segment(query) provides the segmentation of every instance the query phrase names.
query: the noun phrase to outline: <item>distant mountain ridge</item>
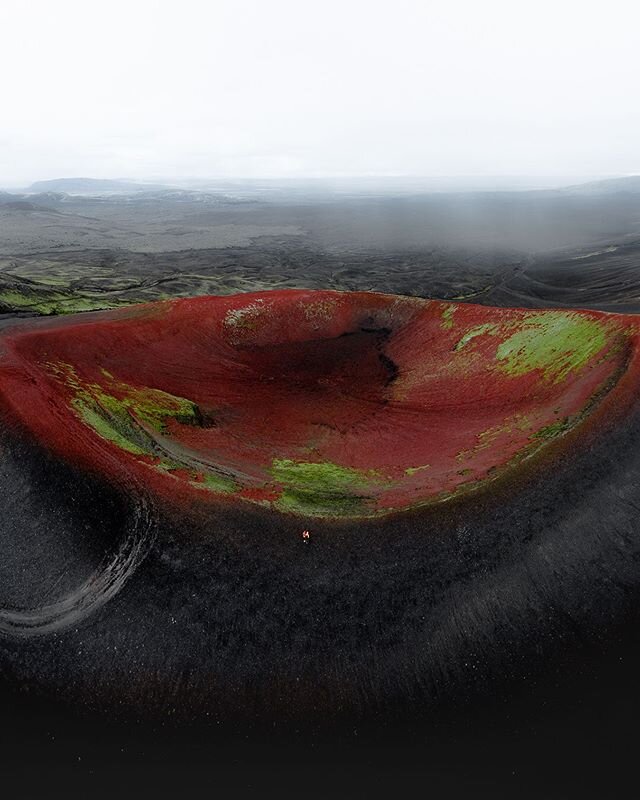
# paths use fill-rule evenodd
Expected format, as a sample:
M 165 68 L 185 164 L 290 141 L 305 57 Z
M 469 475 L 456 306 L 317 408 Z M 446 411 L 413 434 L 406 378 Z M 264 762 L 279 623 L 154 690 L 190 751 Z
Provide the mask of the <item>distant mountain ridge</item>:
M 242 202 L 224 194 L 212 191 L 183 189 L 172 186 L 152 183 L 138 183 L 130 181 L 84 178 L 63 178 L 51 180 L 36 181 L 18 195 L 14 195 L 14 200 L 18 197 L 47 205 L 57 205 L 61 203 L 83 200 L 118 203 L 146 203 L 163 202 L 178 203 L 182 202 L 212 204 Z M 7 193 L 0 192 L 0 204 L 4 203 L 2 195 Z
M 60 192 L 70 194 L 90 195 L 95 194 L 130 194 L 140 192 L 157 191 L 175 188 L 169 186 L 150 183 L 140 183 L 133 181 L 77 177 L 75 178 L 65 178 L 37 181 L 31 184 L 26 191 L 30 193 L 37 193 Z
M 172 185 L 96 178 L 73 177 L 36 181 L 26 189 L 5 191 L 0 190 L 0 206 L 24 200 L 44 207 L 68 210 L 68 206 L 85 203 L 145 204 L 162 203 L 169 204 L 232 205 L 256 202 L 298 202 L 302 199 L 321 200 L 331 197 L 382 199 L 406 196 L 394 190 L 373 192 L 355 188 L 352 193 L 330 187 L 322 188 L 322 181 L 312 191 L 299 193 L 294 185 L 288 192 L 286 188 L 260 189 L 261 181 L 247 182 L 248 188 L 239 188 L 225 182 L 200 188 L 189 188 Z M 640 196 L 640 174 L 623 177 L 602 179 L 548 189 L 523 188 L 506 190 L 436 191 L 414 187 L 409 194 L 415 198 L 449 197 L 453 198 L 493 196 L 504 199 L 544 194 L 552 197 L 574 198 L 576 203 L 591 198 L 603 198 L 622 196 L 633 198 Z
M 46 192 L 34 194 L 28 193 L 12 193 L 0 191 L 0 208 L 6 208 L 10 207 L 16 210 L 41 210 L 54 211 L 70 197 L 64 193 Z
M 618 178 L 614 178 L 606 179 L 579 184 L 566 187 L 561 191 L 572 194 L 595 195 L 613 194 L 622 192 L 636 194 L 640 193 L 640 175 L 634 175 Z

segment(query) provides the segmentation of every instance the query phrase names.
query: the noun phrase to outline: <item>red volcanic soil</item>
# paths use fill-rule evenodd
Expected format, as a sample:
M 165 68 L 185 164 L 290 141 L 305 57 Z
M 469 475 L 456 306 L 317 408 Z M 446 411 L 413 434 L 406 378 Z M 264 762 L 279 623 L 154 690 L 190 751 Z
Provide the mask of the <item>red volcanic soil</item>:
M 226 297 L 201 297 L 17 325 L 4 334 L 0 359 L 0 395 L 5 418 L 26 427 L 58 455 L 110 476 L 123 471 L 165 497 L 226 503 L 252 502 L 302 516 L 360 517 L 384 514 L 449 499 L 503 474 L 582 423 L 636 361 L 637 327 L 636 318 L 585 311 L 500 309 L 366 293 L 288 290 Z

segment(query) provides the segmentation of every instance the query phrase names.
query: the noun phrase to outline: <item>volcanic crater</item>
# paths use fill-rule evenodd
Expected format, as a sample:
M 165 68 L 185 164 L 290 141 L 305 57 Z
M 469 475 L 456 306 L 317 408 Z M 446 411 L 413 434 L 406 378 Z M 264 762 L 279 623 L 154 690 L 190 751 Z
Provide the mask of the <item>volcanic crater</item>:
M 126 309 L 17 324 L 4 335 L 0 372 L 0 391 L 7 418 L 33 432 L 39 440 L 70 461 L 109 476 L 122 469 L 162 498 L 182 503 L 254 503 L 288 515 L 348 519 L 381 516 L 451 499 L 505 474 L 582 423 L 593 412 L 625 371 L 635 333 L 626 317 L 585 311 L 500 309 L 362 292 L 286 290 L 221 297 L 203 297 L 162 302 Z

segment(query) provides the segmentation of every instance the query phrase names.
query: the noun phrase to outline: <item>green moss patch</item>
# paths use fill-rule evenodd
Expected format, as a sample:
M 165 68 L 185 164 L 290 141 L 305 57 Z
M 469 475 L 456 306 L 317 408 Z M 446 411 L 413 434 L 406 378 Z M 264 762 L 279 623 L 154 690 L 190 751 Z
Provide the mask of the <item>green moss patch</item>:
M 78 415 L 87 426 L 91 428 L 102 438 L 114 444 L 125 451 L 138 455 L 146 454 L 148 450 L 144 445 L 135 441 L 139 437 L 132 428 L 128 419 L 120 414 L 114 414 L 108 411 L 97 402 L 87 397 L 77 397 L 72 400 L 72 406 Z
M 547 312 L 535 316 L 526 321 L 522 328 L 500 344 L 496 355 L 502 370 L 508 374 L 518 376 L 537 369 L 541 370 L 546 379 L 556 383 L 562 380 L 571 372 L 582 368 L 605 347 L 607 340 L 606 329 L 602 323 L 584 316 L 568 312 Z
M 374 471 L 367 472 L 342 466 L 329 462 L 299 462 L 287 459 L 274 459 L 270 474 L 276 482 L 284 487 L 281 495 L 276 504 L 281 510 L 310 515 L 356 515 L 365 511 L 371 483 L 380 485 L 381 481 L 379 475 Z
M 117 299 L 106 297 L 89 297 L 71 293 L 63 293 L 45 286 L 39 287 L 30 286 L 28 291 L 22 291 L 8 289 L 0 292 L 0 305 L 11 311 L 24 312 L 29 312 L 45 316 L 77 313 L 87 311 L 103 310 L 120 306 L 127 303 Z
M 453 317 L 455 310 L 455 305 L 449 305 L 443 310 L 442 315 L 442 319 L 441 324 L 443 329 L 448 330 L 452 329 L 454 325 Z
M 496 355 L 497 366 L 500 371 L 512 376 L 520 376 L 539 369 L 545 380 L 556 383 L 565 379 L 569 373 L 582 369 L 606 346 L 609 332 L 606 323 L 569 311 L 547 311 L 519 320 L 511 320 L 502 324 L 484 323 L 469 330 L 458 342 L 455 347 L 456 352 L 463 349 L 476 337 L 485 335 L 498 336 L 502 339 L 497 348 Z
M 539 429 L 533 436 L 533 438 L 542 440 L 553 439 L 563 435 L 573 427 L 577 420 L 573 417 L 567 417 L 563 419 Z
M 196 475 L 199 480 L 191 481 L 191 485 L 199 488 L 204 489 L 218 493 L 232 493 L 238 490 L 238 485 L 234 480 L 226 476 L 212 472 L 207 472 Z
M 114 395 L 98 384 L 83 382 L 70 364 L 48 364 L 51 372 L 71 389 L 74 394 L 70 404 L 78 417 L 101 438 L 136 456 L 146 456 L 155 460 L 149 466 L 166 474 L 178 470 L 186 470 L 193 475 L 192 486 L 218 493 L 229 493 L 237 490 L 238 486 L 233 479 L 217 472 L 204 472 L 194 471 L 188 461 L 182 462 L 165 454 L 146 429 L 151 428 L 161 433 L 165 432 L 167 419 L 172 418 L 183 424 L 197 424 L 199 419 L 199 408 L 190 401 L 156 389 L 140 389 L 115 381 L 109 373 L 103 371 Z
M 413 467 L 409 467 L 405 469 L 405 474 L 408 476 L 412 476 L 417 473 L 426 469 L 430 468 L 429 464 Z

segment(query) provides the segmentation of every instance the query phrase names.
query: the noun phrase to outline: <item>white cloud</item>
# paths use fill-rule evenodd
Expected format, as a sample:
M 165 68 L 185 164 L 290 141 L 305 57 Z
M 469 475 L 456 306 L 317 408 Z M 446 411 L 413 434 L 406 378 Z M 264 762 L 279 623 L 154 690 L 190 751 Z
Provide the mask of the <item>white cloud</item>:
M 172 4 L 147 0 L 56 0 L 2 0 L 0 7 L 0 184 L 73 174 L 104 176 L 235 176 L 369 174 L 627 173 L 640 170 L 640 115 L 636 99 L 640 59 L 637 33 L 640 14 L 634 2 L 542 1 L 528 4 L 514 0 L 393 0 L 325 0 L 321 3 L 292 0 L 186 0 Z

